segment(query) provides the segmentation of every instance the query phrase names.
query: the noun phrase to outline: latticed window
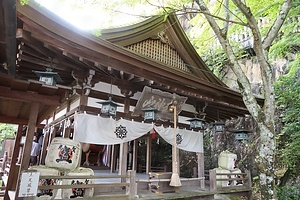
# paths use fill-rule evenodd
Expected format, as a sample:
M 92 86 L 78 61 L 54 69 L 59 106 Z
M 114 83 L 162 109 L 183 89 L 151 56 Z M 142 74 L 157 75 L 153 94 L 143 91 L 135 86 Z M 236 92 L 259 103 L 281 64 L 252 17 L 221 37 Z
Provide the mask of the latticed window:
M 180 56 L 175 49 L 174 49 L 169 45 L 165 43 L 158 39 L 148 39 L 141 42 L 136 43 L 132 45 L 127 46 L 126 48 L 138 53 L 149 57 L 163 63 L 167 64 L 168 66 L 177 68 L 187 72 L 191 72 L 187 67 L 186 65 Z

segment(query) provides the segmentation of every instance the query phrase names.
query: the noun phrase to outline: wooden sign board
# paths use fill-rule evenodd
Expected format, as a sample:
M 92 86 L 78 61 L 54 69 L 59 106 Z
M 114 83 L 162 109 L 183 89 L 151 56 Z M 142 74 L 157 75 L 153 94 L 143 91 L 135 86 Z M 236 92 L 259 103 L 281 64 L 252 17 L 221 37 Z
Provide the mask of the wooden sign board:
M 27 197 L 36 196 L 37 194 L 39 180 L 40 172 L 32 171 L 23 171 L 21 175 L 19 192 L 18 197 Z
M 187 99 L 187 97 L 183 97 L 178 95 L 165 92 L 162 91 L 157 89 L 153 89 L 149 87 L 145 86 L 143 90 L 142 94 L 139 100 L 138 101 L 133 113 L 131 114 L 134 116 L 139 116 L 144 114 L 142 110 L 148 108 L 154 108 L 158 110 L 157 116 L 159 120 L 165 121 L 169 120 L 173 121 L 173 113 L 168 112 L 168 107 L 171 103 L 172 105 L 173 95 L 175 95 L 177 102 L 178 102 L 177 107 L 177 114 L 181 113 L 182 107 L 183 103 L 184 104 Z

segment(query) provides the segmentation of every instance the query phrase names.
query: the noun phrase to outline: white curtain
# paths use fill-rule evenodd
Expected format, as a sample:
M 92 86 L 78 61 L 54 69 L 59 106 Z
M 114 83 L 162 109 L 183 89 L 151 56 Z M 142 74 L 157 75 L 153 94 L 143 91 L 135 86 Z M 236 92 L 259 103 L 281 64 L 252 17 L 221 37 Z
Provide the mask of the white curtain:
M 177 148 L 193 152 L 203 152 L 203 133 L 184 129 L 180 129 L 176 128 L 176 134 Z M 170 144 L 173 145 L 174 141 L 174 128 L 168 127 L 170 128 L 165 128 L 162 126 L 154 126 L 154 128 L 159 135 L 166 141 Z
M 174 128 L 166 128 L 162 126 L 156 126 L 150 123 L 144 123 L 121 119 L 117 121 L 111 118 L 105 118 L 98 116 L 87 114 L 75 114 L 74 131 L 74 140 L 81 142 L 88 143 L 107 145 L 112 144 L 119 144 L 131 141 L 140 137 L 148 133 L 153 127 L 157 133 L 167 142 L 173 146 L 174 140 Z M 203 152 L 203 133 L 182 129 L 177 128 L 176 133 L 177 137 L 177 147 L 184 150 L 188 151 L 197 152 Z

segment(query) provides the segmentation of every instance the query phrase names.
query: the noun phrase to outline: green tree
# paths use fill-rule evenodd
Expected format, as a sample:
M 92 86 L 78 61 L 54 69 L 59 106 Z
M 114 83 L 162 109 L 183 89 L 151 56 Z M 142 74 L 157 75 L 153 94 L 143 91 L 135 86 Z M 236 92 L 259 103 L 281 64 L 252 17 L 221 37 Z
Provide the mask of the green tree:
M 275 85 L 275 89 L 277 96 L 277 104 L 279 111 L 279 113 L 282 118 L 283 127 L 281 132 L 278 136 L 278 158 L 281 162 L 278 163 L 280 168 L 286 169 L 284 174 L 281 179 L 280 186 L 284 186 L 287 181 L 292 177 L 297 177 L 300 171 L 300 119 L 299 115 L 300 111 L 300 65 L 299 67 L 300 59 L 300 55 L 297 54 L 294 61 L 290 64 L 287 75 L 282 75 Z
M 226 63 L 234 73 L 237 78 L 237 82 L 245 104 L 253 118 L 257 123 L 260 133 L 260 149 L 258 159 L 258 164 L 260 176 L 260 190 L 262 195 L 262 199 L 276 199 L 274 167 L 275 159 L 275 127 L 274 123 L 275 113 L 275 107 L 274 78 L 270 61 L 270 50 L 275 41 L 283 34 L 280 30 L 293 6 L 296 10 L 300 0 L 276 0 L 272 1 L 266 0 L 222 0 L 211 1 L 207 0 L 184 0 L 180 1 L 166 0 L 161 3 L 154 6 L 161 9 L 161 13 L 176 13 L 184 14 L 193 18 L 194 26 L 198 26 L 200 31 L 201 35 L 194 35 L 195 39 L 200 39 L 195 44 L 200 48 L 204 49 L 210 43 L 207 38 L 212 39 L 209 41 L 218 41 L 220 46 L 219 50 L 225 55 Z M 252 40 L 255 53 L 262 79 L 262 94 L 264 98 L 263 105 L 258 104 L 252 91 L 252 87 L 248 78 L 243 71 L 239 63 L 238 44 L 231 36 L 236 30 L 247 30 Z M 136 3 L 148 3 L 153 1 L 128 0 L 124 0 L 125 3 L 132 5 Z M 259 27 L 259 20 L 264 17 L 268 18 L 270 22 L 263 27 Z M 119 7 L 122 3 L 119 1 L 106 1 L 113 5 L 117 2 Z M 206 42 L 206 46 L 200 45 L 200 41 Z M 94 3 L 94 0 L 88 1 L 84 1 Z M 211 52 L 215 53 L 214 48 Z
M 160 4 L 155 5 L 165 13 L 180 13 L 190 17 L 193 21 L 195 27 L 198 27 L 197 31 L 199 34 L 192 36 L 199 41 L 195 43 L 199 49 L 203 49 L 203 52 L 199 51 L 201 56 L 207 56 L 201 53 L 206 52 L 211 43 L 218 41 L 220 49 L 215 48 L 210 51 L 214 53 L 218 50 L 225 54 L 226 63 L 234 73 L 237 78 L 237 82 L 245 104 L 249 112 L 258 125 L 260 140 L 260 147 L 259 154 L 257 159 L 260 179 L 260 190 L 262 199 L 276 199 L 275 178 L 275 167 L 274 169 L 276 147 L 275 142 L 275 126 L 274 122 L 275 116 L 275 108 L 274 77 L 270 63 L 270 49 L 282 33 L 280 30 L 286 19 L 290 10 L 295 5 L 295 10 L 299 1 L 296 0 L 294 5 L 292 0 L 276 0 L 272 1 L 264 0 L 254 0 L 250 1 L 234 0 L 213 1 L 201 0 L 185 0 L 179 1 L 167 0 Z M 249 79 L 243 71 L 239 62 L 238 43 L 231 37 L 234 32 L 245 29 L 252 39 L 253 47 L 256 54 L 256 58 L 262 78 L 262 94 L 264 98 L 263 106 L 258 103 L 252 90 L 252 86 Z M 269 18 L 269 22 L 262 27 L 259 26 L 260 18 Z M 129 3 L 136 2 L 131 0 Z
M 4 139 L 9 138 L 15 138 L 15 133 L 17 130 L 17 126 L 12 124 L 10 124 L 0 123 L 0 140 L 1 144 L 4 140 Z
M 279 31 L 288 15 L 289 11 L 292 7 L 293 0 L 258 1 L 254 0 L 250 1 L 235 0 L 213 1 L 198 0 L 192 1 L 171 1 L 164 1 L 165 5 L 158 5 L 168 12 L 188 12 L 193 14 L 194 19 L 201 28 L 201 34 L 218 41 L 222 50 L 226 54 L 227 63 L 237 78 L 239 89 L 243 97 L 244 102 L 250 113 L 257 123 L 260 133 L 260 149 L 258 159 L 258 164 L 260 180 L 260 190 L 262 199 L 276 199 L 275 178 L 274 166 L 275 160 L 275 128 L 274 123 L 275 105 L 274 78 L 269 57 L 269 51 L 274 41 L 278 36 Z M 259 105 L 252 91 L 252 87 L 250 81 L 243 71 L 238 61 L 239 57 L 236 51 L 237 43 L 232 39 L 231 34 L 236 30 L 247 29 L 252 39 L 253 46 L 260 69 L 262 80 L 262 94 L 264 98 L 264 105 Z M 262 28 L 259 28 L 259 19 L 267 16 L 271 22 Z

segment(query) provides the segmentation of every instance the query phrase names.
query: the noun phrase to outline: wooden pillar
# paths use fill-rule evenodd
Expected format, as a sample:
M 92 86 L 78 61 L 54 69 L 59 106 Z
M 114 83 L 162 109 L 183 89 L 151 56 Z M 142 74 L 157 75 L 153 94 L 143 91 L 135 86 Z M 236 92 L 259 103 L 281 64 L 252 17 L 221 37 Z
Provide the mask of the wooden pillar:
M 198 161 L 198 178 L 204 177 L 205 176 L 204 167 L 204 153 L 197 152 L 199 153 L 197 153 Z M 205 179 L 201 179 L 200 182 L 200 188 L 203 188 L 201 189 L 205 188 Z
M 71 128 L 70 127 L 66 127 L 64 130 L 64 132 L 63 137 L 66 138 L 70 138 Z
M 127 167 L 128 148 L 128 142 L 127 142 L 120 144 L 120 148 L 119 165 L 119 174 L 122 175 L 126 175 Z M 130 102 L 130 96 L 126 95 L 127 93 L 125 94 L 124 107 L 124 113 L 129 114 Z M 121 182 L 125 182 L 126 180 L 127 179 L 122 179 Z
M 8 153 L 6 150 L 3 155 L 2 166 L 1 164 L 2 171 L 6 172 L 5 171 L 5 170 L 8 158 Z
M 27 170 L 29 166 L 30 160 L 30 156 L 31 148 L 33 140 L 34 134 L 36 127 L 37 120 L 38 116 L 39 106 L 40 104 L 37 102 L 32 102 L 30 111 L 32 111 L 30 113 L 28 125 L 24 147 L 23 155 L 18 175 L 16 191 L 15 198 L 16 200 L 19 199 L 23 199 L 18 197 L 19 190 L 19 186 L 20 182 L 19 183 L 21 173 L 23 170 Z
M 52 131 L 49 138 L 48 143 L 48 145 L 50 145 L 53 139 L 54 138 L 55 138 L 57 130 L 58 130 L 58 127 L 52 127 L 51 129 Z
M 111 168 L 111 157 L 112 159 L 111 155 L 110 157 L 112 149 L 112 145 L 106 145 L 107 151 L 106 149 L 107 153 L 107 166 Z
M 127 173 L 126 174 L 127 168 L 127 160 L 128 146 L 128 142 L 124 142 L 126 143 L 121 143 L 120 146 L 120 151 L 119 168 L 119 175 L 126 175 Z M 121 178 L 121 182 L 126 182 L 126 178 Z
M 64 126 L 63 137 L 66 138 L 70 138 L 71 126 L 71 122 L 69 118 L 67 118 L 66 120 L 65 118 Z M 66 112 L 67 114 L 70 110 L 70 100 L 68 100 L 66 108 Z
M 88 102 L 88 96 L 84 95 L 81 95 L 80 98 L 80 103 L 79 101 L 80 106 L 86 106 Z
M 17 164 L 20 164 L 21 162 L 21 158 L 23 154 L 23 145 L 20 145 L 19 152 L 17 160 Z
M 17 157 L 19 157 L 20 145 L 21 140 L 22 136 L 23 125 L 20 125 L 19 123 L 15 141 L 12 158 L 11 161 L 10 172 L 12 173 L 9 173 L 7 182 L 6 187 L 5 194 L 5 198 L 3 199 L 9 199 L 8 195 L 8 191 L 11 190 L 15 190 L 16 186 L 16 181 L 18 174 L 19 173 L 14 173 L 18 171 L 17 161 Z M 22 156 L 19 158 L 22 159 Z M 19 160 L 18 161 L 19 163 Z
M 70 137 L 71 129 L 71 121 L 68 119 L 67 118 L 64 122 L 64 125 L 63 130 L 64 128 L 63 133 L 63 137 L 65 138 L 69 138 Z
M 129 184 L 128 193 L 127 191 L 129 198 L 128 196 L 129 200 L 134 200 L 137 194 L 137 190 L 136 177 L 136 171 L 134 170 L 128 170 L 129 180 Z
M 133 163 L 132 165 L 133 157 L 133 142 L 128 142 L 128 160 L 127 158 L 128 162 L 128 166 L 127 169 L 130 170 L 132 170 L 132 167 Z
M 116 167 L 117 151 L 117 145 L 112 145 L 111 148 L 111 157 L 110 168 L 110 172 L 112 173 L 116 171 Z
M 146 174 L 148 174 L 151 170 L 151 152 L 152 140 L 151 135 L 147 135 L 147 141 L 146 156 Z
M 45 159 L 47 152 L 47 148 L 49 144 L 50 132 L 52 130 L 47 130 L 44 135 L 44 137 L 42 147 L 40 159 L 40 163 L 43 165 L 45 164 Z
M 137 171 L 137 161 L 138 147 L 138 141 L 136 138 L 133 142 L 133 164 L 132 169 L 136 171 Z
M 216 177 L 216 171 L 215 169 L 212 169 L 210 170 L 209 171 L 210 188 L 210 191 L 214 191 L 217 190 Z
M 55 119 L 56 115 L 56 111 L 55 110 L 52 114 L 52 120 L 53 122 L 56 118 Z M 48 121 L 47 120 L 47 122 L 48 122 Z

